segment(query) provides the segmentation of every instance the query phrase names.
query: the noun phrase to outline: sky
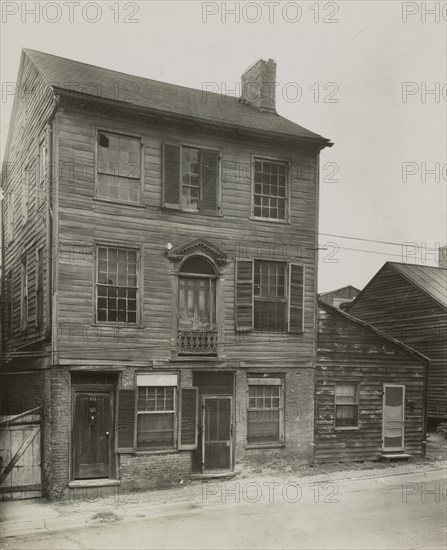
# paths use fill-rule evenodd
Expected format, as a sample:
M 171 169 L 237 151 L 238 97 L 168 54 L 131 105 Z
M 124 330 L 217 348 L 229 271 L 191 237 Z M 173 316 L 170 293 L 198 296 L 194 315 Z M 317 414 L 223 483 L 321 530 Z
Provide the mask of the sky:
M 446 208 L 447 62 L 447 2 L 356 1 L 330 2 L 192 2 L 185 0 L 132 2 L 1 2 L 1 70 L 2 92 L 1 152 L 3 156 L 13 99 L 5 90 L 16 81 L 21 48 L 30 48 L 128 73 L 203 90 L 204 83 L 212 83 L 216 92 L 233 94 L 244 70 L 259 58 L 274 59 L 277 64 L 277 111 L 281 115 L 333 141 L 334 146 L 321 152 L 319 229 L 320 237 L 319 288 L 320 293 L 351 284 L 361 289 L 387 260 L 437 266 L 435 249 L 447 241 Z

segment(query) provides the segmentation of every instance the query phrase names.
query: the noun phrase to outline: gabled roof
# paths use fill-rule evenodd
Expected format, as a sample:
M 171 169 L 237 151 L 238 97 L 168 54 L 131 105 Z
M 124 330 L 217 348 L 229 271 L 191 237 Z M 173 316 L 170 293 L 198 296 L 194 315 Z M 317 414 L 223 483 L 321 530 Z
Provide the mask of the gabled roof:
M 351 323 L 367 330 L 379 337 L 398 347 L 406 353 L 414 357 L 420 361 L 427 364 L 430 363 L 430 359 L 426 356 L 401 341 L 386 334 L 372 325 L 351 315 L 345 311 L 339 309 L 322 302 L 318 300 L 318 308 L 323 310 L 331 314 L 340 316 Z M 317 340 L 320 333 L 319 329 L 317 335 Z
M 255 108 L 239 101 L 236 97 L 202 91 L 127 74 L 34 50 L 24 49 L 24 53 L 32 62 L 53 90 L 67 91 L 110 102 L 129 105 L 161 114 L 185 117 L 217 125 L 268 134 L 273 137 L 298 138 L 316 145 L 320 148 L 333 145 L 329 140 L 275 113 L 260 112 Z
M 369 287 L 381 274 L 385 269 L 390 268 L 412 285 L 428 296 L 432 300 L 445 309 L 447 309 L 447 270 L 439 267 L 419 265 L 395 262 L 386 262 L 367 284 L 356 298 L 349 305 L 347 309 L 348 311 L 354 308 L 356 303 L 361 299 Z
M 389 262 L 389 265 L 396 271 L 404 277 L 411 283 L 419 288 L 447 308 L 447 270 L 431 266 L 415 265 L 404 263 Z
M 357 292 L 361 292 L 359 291 L 361 290 L 351 285 L 347 285 L 343 287 L 342 287 L 329 291 L 321 293 L 319 293 L 319 296 L 324 296 L 338 292 L 342 291 L 343 290 L 351 289 Z

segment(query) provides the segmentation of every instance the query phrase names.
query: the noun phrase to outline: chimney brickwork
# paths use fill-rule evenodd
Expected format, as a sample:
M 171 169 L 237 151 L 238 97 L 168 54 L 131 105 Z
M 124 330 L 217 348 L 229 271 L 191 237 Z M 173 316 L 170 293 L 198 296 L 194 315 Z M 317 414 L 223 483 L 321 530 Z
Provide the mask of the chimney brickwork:
M 276 62 L 271 59 L 267 61 L 261 59 L 249 67 L 241 77 L 241 85 L 242 89 L 241 96 L 241 101 L 254 107 L 260 111 L 276 113 Z

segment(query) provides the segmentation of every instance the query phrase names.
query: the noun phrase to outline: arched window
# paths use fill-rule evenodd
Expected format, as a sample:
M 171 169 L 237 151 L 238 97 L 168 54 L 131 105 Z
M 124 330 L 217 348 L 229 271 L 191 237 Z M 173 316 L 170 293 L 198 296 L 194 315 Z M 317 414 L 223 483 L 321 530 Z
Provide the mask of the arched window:
M 179 271 L 178 331 L 200 331 L 207 332 L 216 330 L 216 270 L 210 261 L 202 256 L 194 256 L 184 261 Z

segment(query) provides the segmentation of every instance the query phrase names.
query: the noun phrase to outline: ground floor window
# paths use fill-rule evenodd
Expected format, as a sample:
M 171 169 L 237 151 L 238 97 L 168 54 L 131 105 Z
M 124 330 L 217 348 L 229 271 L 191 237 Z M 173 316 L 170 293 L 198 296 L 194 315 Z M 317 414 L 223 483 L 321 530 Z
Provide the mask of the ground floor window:
M 172 386 L 161 387 L 139 386 L 137 398 L 137 449 L 144 450 L 174 449 L 175 443 L 176 388 Z
M 350 382 L 340 382 L 335 384 L 335 427 L 356 427 L 358 424 L 358 384 Z
M 284 387 L 282 379 L 251 378 L 248 382 L 248 408 L 247 443 L 257 445 L 282 443 L 284 439 Z

